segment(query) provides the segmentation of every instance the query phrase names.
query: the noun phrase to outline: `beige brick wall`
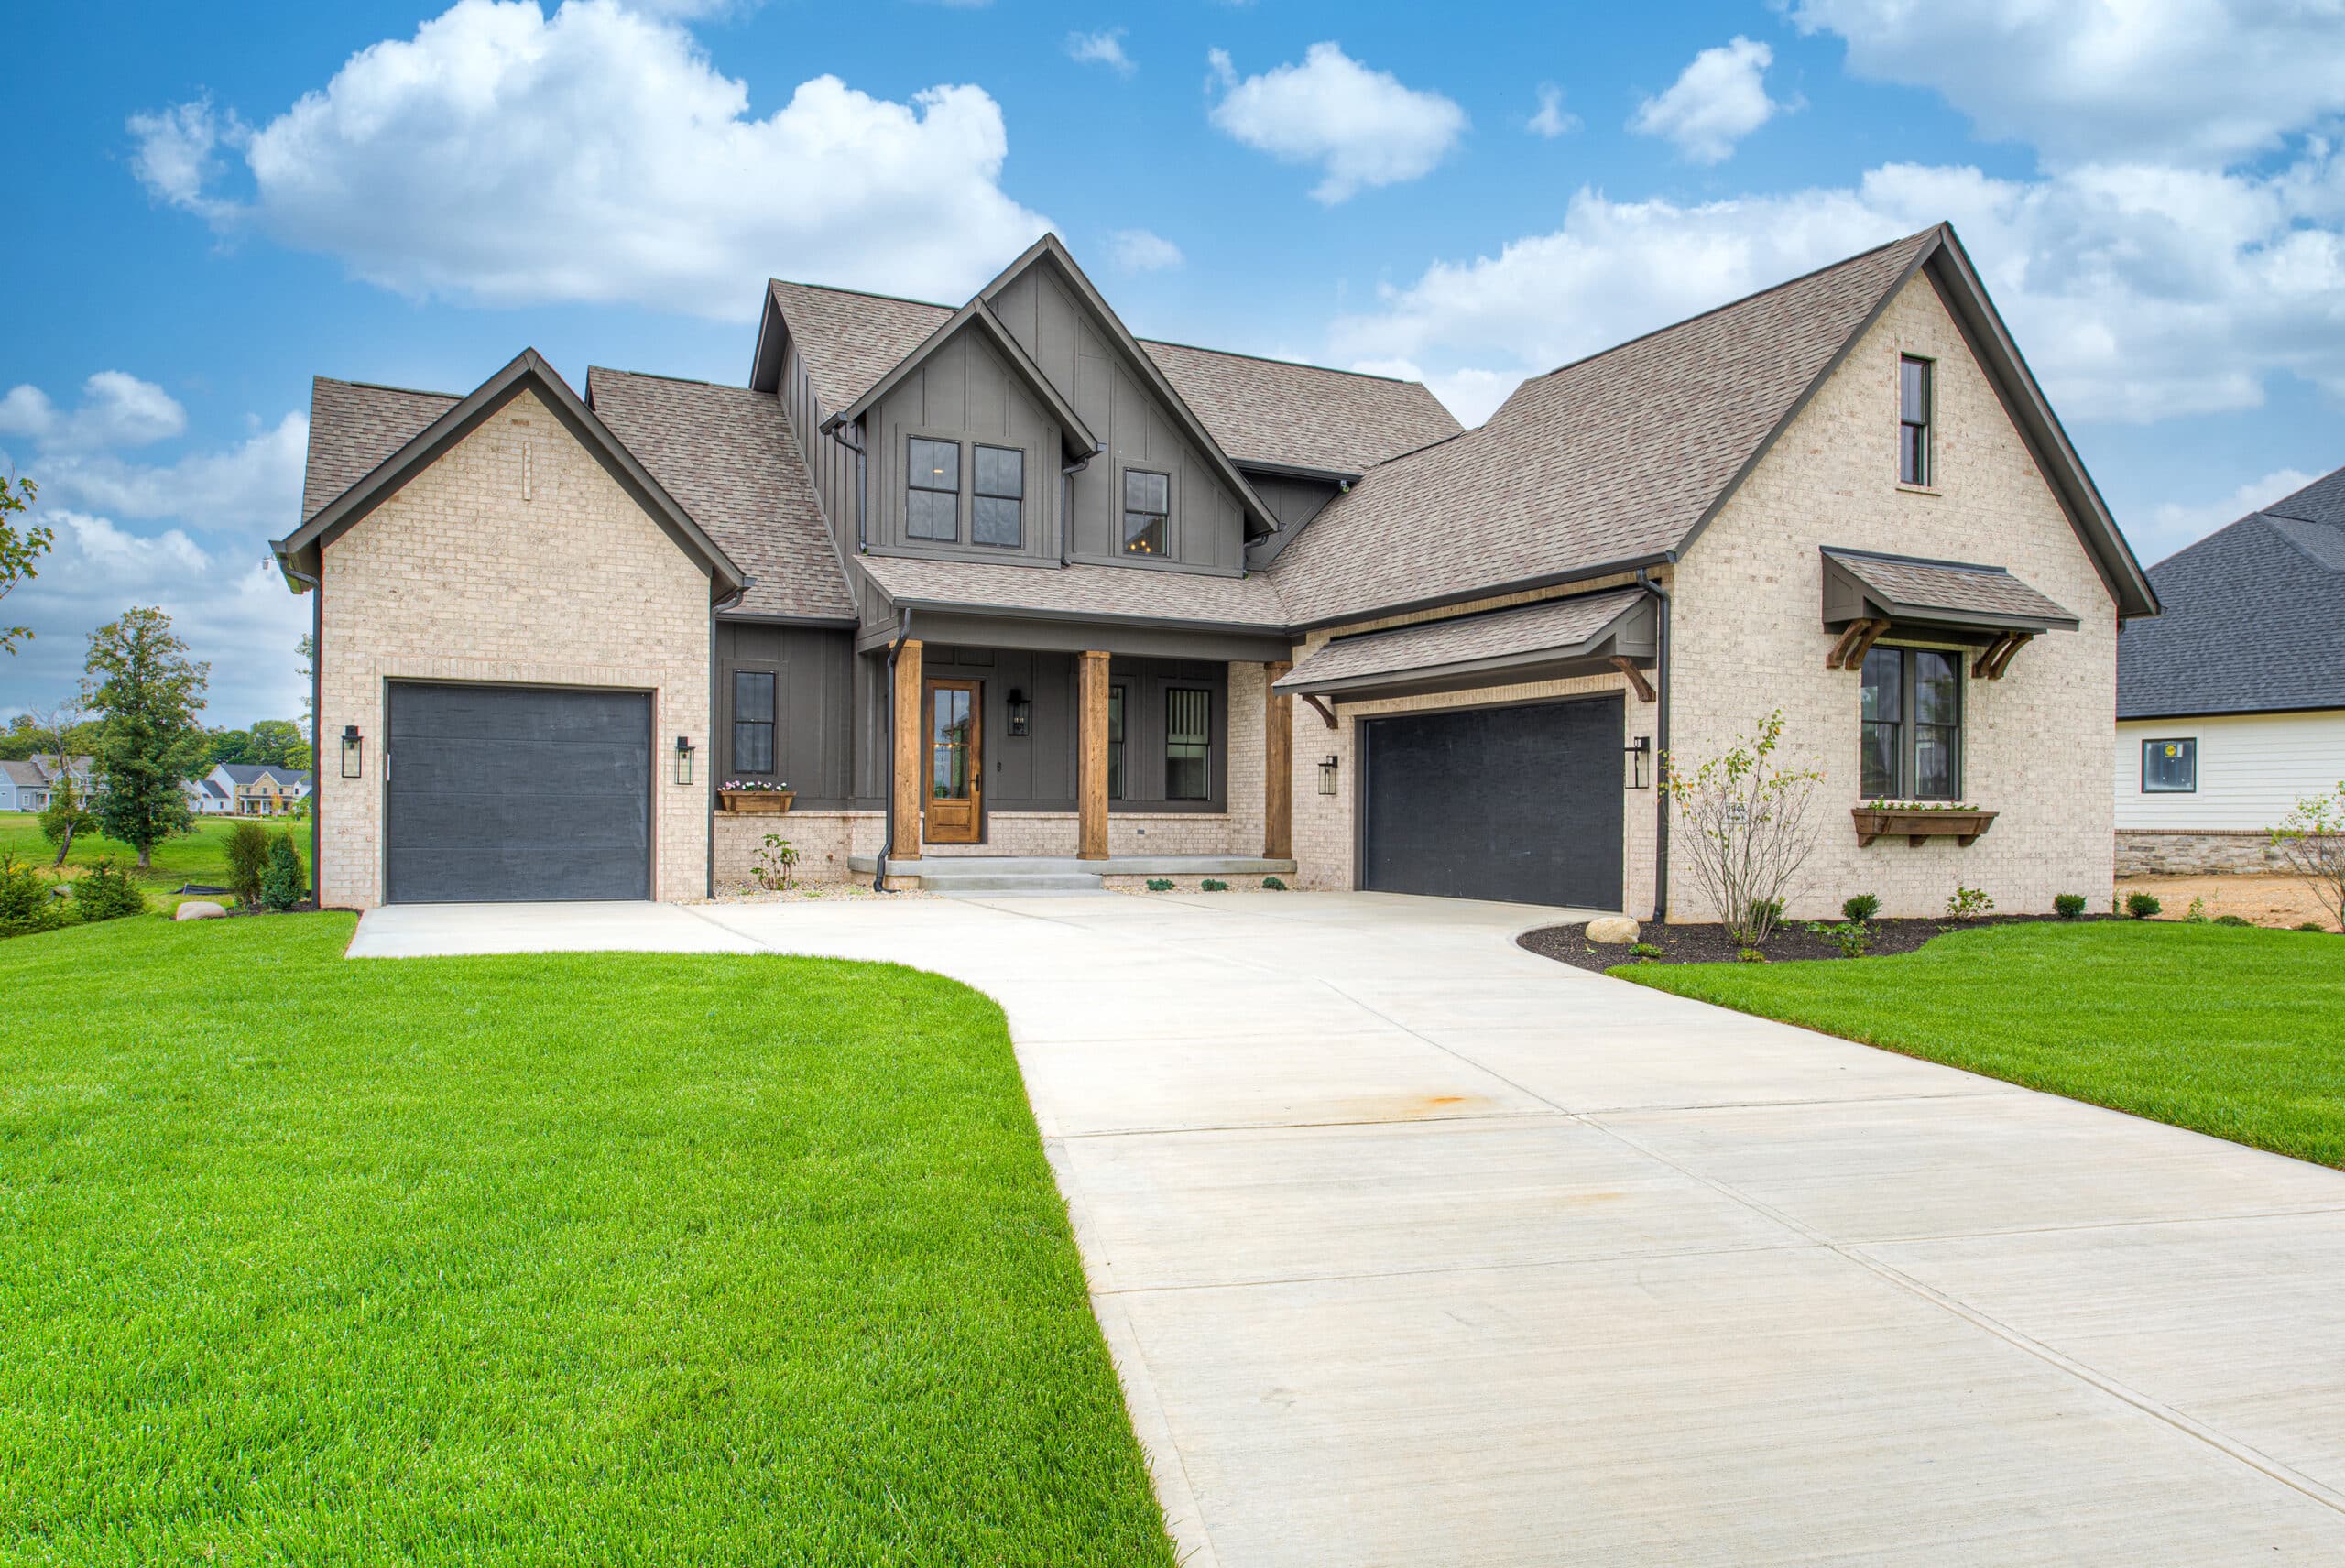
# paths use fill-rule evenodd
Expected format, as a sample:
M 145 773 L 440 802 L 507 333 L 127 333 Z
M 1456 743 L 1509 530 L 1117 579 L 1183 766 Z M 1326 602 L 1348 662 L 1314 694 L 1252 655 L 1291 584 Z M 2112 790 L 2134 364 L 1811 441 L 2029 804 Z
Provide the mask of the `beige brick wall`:
M 717 812 L 714 821 L 716 884 L 720 892 L 753 888 L 766 835 L 778 833 L 799 852 L 794 875 L 798 880 L 817 883 L 842 883 L 858 879 L 848 865 L 852 855 L 875 855 L 884 837 L 885 820 L 882 812 L 793 811 L 783 814 Z
M 1878 894 L 1887 915 L 1936 914 L 1958 884 L 1984 888 L 2003 912 L 2047 910 L 2056 893 L 2078 892 L 2101 908 L 2112 877 L 2113 827 L 2108 762 L 2114 735 L 2115 603 L 1932 285 L 1918 278 L 1899 295 L 1688 552 L 1674 574 L 1673 742 L 1686 759 L 1710 755 L 1773 708 L 1785 710 L 1787 747 L 1826 770 L 1815 804 L 1824 827 L 1790 909 L 1797 917 L 1823 915 L 1860 890 Z M 2044 635 L 2019 652 L 2001 681 L 1965 679 L 1962 789 L 1967 799 L 2001 815 L 1970 848 L 1886 838 L 1860 849 L 1848 813 L 1860 801 L 1858 674 L 1823 668 L 1833 637 L 1821 626 L 1821 544 L 2004 566 L 2080 617 L 2081 630 Z M 1935 494 L 1903 490 L 1897 483 L 1898 360 L 1902 352 L 1935 359 Z M 1679 919 L 1708 919 L 1678 844 L 1672 847 L 1672 905 Z
M 534 392 L 524 391 L 324 550 L 320 729 L 328 736 L 354 723 L 367 738 L 365 779 L 343 780 L 334 768 L 321 768 L 322 891 L 328 906 L 366 909 L 380 901 L 386 684 L 402 679 L 648 690 L 654 697 L 654 897 L 682 901 L 704 896 L 709 847 L 706 779 L 677 786 L 664 749 L 682 733 L 707 757 L 710 626 L 708 578 L 572 436 Z

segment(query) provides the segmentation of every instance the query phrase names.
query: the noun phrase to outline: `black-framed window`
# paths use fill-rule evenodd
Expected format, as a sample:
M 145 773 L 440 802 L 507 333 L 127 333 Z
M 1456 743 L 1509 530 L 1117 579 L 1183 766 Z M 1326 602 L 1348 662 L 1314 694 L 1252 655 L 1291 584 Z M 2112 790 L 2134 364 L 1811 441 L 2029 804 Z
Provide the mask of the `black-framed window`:
M 772 672 L 742 670 L 734 671 L 733 707 L 732 772 L 742 775 L 769 775 L 774 770 L 776 675 Z
M 976 544 L 1014 549 L 1022 545 L 1023 450 L 978 444 L 974 448 L 972 538 Z
M 961 455 L 960 443 L 917 437 L 909 438 L 906 534 L 911 539 L 947 541 L 957 540 Z
M 1925 359 L 1909 355 L 1900 357 L 1900 482 L 1918 486 L 1931 485 L 1934 463 L 1931 441 L 1934 365 Z
M 1170 474 L 1136 469 L 1126 471 L 1124 478 L 1124 552 L 1160 556 L 1166 552 L 1170 502 Z
M 1183 686 L 1166 689 L 1165 792 L 1168 800 L 1203 800 L 1211 798 L 1212 691 Z
M 1959 655 L 1945 650 L 1876 646 L 1866 654 L 1861 675 L 1860 787 L 1867 799 L 1955 800 L 1960 793 L 1962 696 Z
M 1110 684 L 1108 692 L 1107 737 L 1107 795 L 1110 800 L 1125 799 L 1125 760 L 1126 755 L 1128 686 L 1123 682 Z
M 2141 791 L 2144 793 L 2195 792 L 2197 740 L 2194 736 L 2143 740 L 2142 755 Z

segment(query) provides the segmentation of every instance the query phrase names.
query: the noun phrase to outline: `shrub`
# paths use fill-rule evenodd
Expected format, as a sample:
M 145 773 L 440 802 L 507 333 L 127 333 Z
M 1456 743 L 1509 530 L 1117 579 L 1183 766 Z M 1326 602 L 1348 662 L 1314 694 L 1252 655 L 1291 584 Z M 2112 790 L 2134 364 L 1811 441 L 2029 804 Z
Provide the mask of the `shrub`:
M 63 917 L 51 896 L 51 885 L 31 866 L 18 862 L 12 853 L 0 852 L 0 937 L 22 935 L 51 930 L 62 922 Z
M 1655 943 L 1640 942 L 1631 944 L 1629 950 L 1631 956 L 1639 961 L 1649 962 L 1665 957 L 1665 950 Z
M 1746 946 L 1739 950 L 1736 955 L 1736 961 L 1741 963 L 1762 964 L 1768 962 L 1765 954 L 1756 947 Z
M 2055 911 L 2063 920 L 2074 920 L 2080 918 L 2087 907 L 2088 899 L 2081 894 L 2062 894 L 2056 897 L 2054 903 Z
M 1287 886 L 1281 878 L 1275 876 L 1265 877 L 1260 886 L 1265 889 L 1279 891 L 1288 890 Z
M 2250 928 L 2255 923 L 2237 914 L 2224 914 L 2214 918 L 2211 923 L 2215 925 L 2236 928 Z
M 2194 897 L 2187 909 L 2184 919 L 2188 923 L 2209 923 L 2203 897 Z
M 1147 890 L 1153 892 L 1170 892 L 1174 890 L 1175 885 L 1172 879 L 1163 877 L 1151 877 L 1146 880 L 1145 886 Z
M 2329 929 L 2318 921 L 2309 920 L 2298 923 L 2294 929 L 2296 931 L 2327 934 Z
M 1777 709 L 1722 753 L 1696 765 L 1672 753 L 1662 758 L 1660 788 L 1675 809 L 1685 832 L 1672 836 L 1718 916 L 1738 945 L 1753 948 L 1765 941 L 1816 843 L 1821 826 L 1810 814 L 1814 790 L 1824 776 L 1819 767 L 1793 767 L 1778 757 L 1785 718 Z
M 1225 881 L 1217 878 L 1206 877 L 1200 880 L 1200 890 L 1204 892 L 1216 892 L 1228 890 L 1228 884 Z
M 1992 910 L 1995 906 L 1992 899 L 1981 889 L 1958 886 L 1947 901 L 1946 912 L 1947 919 L 1958 921 L 1968 921 Z
M 1838 947 L 1842 957 L 1853 959 L 1866 956 L 1872 940 L 1872 933 L 1861 920 L 1851 919 L 1842 923 L 1811 922 L 1805 928 L 1811 935 L 1831 942 Z
M 1777 898 L 1753 901 L 1747 913 L 1748 929 L 1751 931 L 1772 932 L 1783 920 L 1783 901 Z
M 224 850 L 228 866 L 227 878 L 230 891 L 248 909 L 259 905 L 262 877 L 269 857 L 269 835 L 259 822 L 239 821 L 229 829 L 224 839 Z
M 73 885 L 73 904 L 78 914 L 84 922 L 95 922 L 146 913 L 146 899 L 127 872 L 115 868 L 110 857 L 101 857 Z
M 800 857 L 794 844 L 780 833 L 766 833 L 763 840 L 763 846 L 754 857 L 753 874 L 757 881 L 768 890 L 786 890 L 791 886 L 794 868 Z
M 2345 930 L 2345 781 L 2340 781 L 2330 794 L 2302 797 L 2270 837 L 2273 848 L 2290 871 L 2304 880 L 2333 920 Z
M 296 846 L 289 833 L 280 832 L 270 838 L 267 861 L 261 878 L 261 903 L 271 911 L 283 912 L 292 909 L 303 900 L 307 893 L 306 879 Z
M 2134 920 L 2146 920 L 2162 912 L 2162 903 L 2156 897 L 2146 892 L 2137 891 L 2128 895 L 2125 899 L 2124 909 L 2126 914 Z
M 1871 920 L 1878 914 L 1880 904 L 1878 897 L 1870 893 L 1861 893 L 1845 900 L 1840 909 L 1846 921 L 1861 923 Z

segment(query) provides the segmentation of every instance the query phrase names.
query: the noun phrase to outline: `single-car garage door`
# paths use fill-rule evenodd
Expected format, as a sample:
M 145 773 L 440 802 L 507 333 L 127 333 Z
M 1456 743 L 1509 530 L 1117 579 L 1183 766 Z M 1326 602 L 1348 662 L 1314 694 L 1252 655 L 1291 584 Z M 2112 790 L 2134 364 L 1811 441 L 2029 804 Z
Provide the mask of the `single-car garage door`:
M 389 686 L 387 899 L 401 903 L 647 898 L 650 894 L 651 709 L 648 692 L 398 682 Z
M 1362 887 L 1375 890 L 1613 909 L 1622 904 L 1623 710 L 1620 698 L 1609 697 L 1516 706 L 1427 712 L 1361 721 Z

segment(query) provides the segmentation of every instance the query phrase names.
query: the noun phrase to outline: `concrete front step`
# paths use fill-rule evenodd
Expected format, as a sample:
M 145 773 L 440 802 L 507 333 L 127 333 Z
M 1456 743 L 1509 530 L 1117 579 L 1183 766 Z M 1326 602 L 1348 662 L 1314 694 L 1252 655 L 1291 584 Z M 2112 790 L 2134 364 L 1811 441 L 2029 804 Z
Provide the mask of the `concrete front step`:
M 1292 858 L 1203 855 L 1126 855 L 1099 860 L 1062 857 L 933 854 L 918 859 L 894 859 L 889 864 L 891 876 L 945 877 L 993 876 L 1028 877 L 1040 876 L 1125 877 L 1292 877 L 1297 866 Z M 866 854 L 850 856 L 850 870 L 867 876 L 877 869 L 876 858 Z
M 1105 883 L 1100 876 L 1033 874 L 1008 875 L 988 873 L 975 875 L 943 874 L 932 870 L 920 875 L 920 885 L 922 891 L 940 893 L 1001 893 L 1103 892 Z

